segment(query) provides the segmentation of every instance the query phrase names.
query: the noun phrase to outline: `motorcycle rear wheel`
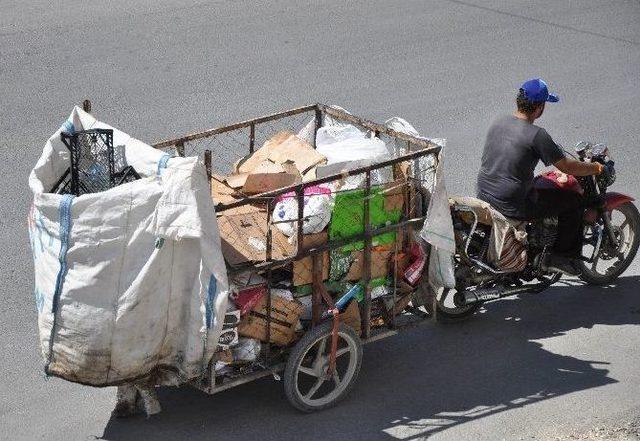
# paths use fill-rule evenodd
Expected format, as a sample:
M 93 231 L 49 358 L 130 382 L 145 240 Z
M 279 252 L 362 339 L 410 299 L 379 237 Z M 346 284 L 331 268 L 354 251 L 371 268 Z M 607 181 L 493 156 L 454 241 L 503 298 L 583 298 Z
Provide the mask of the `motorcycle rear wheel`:
M 480 306 L 480 304 L 478 303 L 460 307 L 455 305 L 453 301 L 457 291 L 454 289 L 444 289 L 436 294 L 435 309 L 435 317 L 438 322 L 450 324 L 453 323 L 458 323 L 466 320 L 473 316 Z
M 630 265 L 633 261 L 640 245 L 640 214 L 636 206 L 629 201 L 611 210 L 611 222 L 619 242 L 618 246 L 614 248 L 608 245 L 608 238 L 603 238 L 601 247 L 593 262 L 580 262 L 582 273 L 580 278 L 589 284 L 596 285 L 606 285 L 618 278 Z M 585 237 L 593 236 L 595 230 L 593 226 L 586 226 L 585 231 Z M 593 249 L 586 251 L 591 254 Z

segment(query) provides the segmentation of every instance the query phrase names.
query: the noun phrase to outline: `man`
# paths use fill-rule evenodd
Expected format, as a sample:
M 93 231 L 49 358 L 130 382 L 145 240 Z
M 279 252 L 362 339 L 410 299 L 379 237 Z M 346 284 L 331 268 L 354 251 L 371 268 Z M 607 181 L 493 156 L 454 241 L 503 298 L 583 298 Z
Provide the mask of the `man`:
M 517 110 L 512 114 L 498 118 L 488 130 L 477 185 L 478 198 L 489 203 L 506 217 L 522 220 L 527 220 L 558 216 L 558 237 L 553 251 L 542 264 L 548 269 L 559 271 L 572 275 L 578 275 L 580 271 L 577 262 L 582 246 L 582 222 L 583 210 L 581 197 L 575 193 L 558 189 L 540 190 L 533 189 L 534 171 L 539 160 L 547 166 L 552 164 L 563 173 L 576 176 L 599 175 L 605 167 L 598 163 L 587 163 L 567 158 L 562 150 L 544 129 L 532 123 L 542 116 L 547 102 L 554 103 L 559 101 L 558 96 L 549 93 L 547 85 L 542 79 L 536 78 L 523 83 L 516 98 Z

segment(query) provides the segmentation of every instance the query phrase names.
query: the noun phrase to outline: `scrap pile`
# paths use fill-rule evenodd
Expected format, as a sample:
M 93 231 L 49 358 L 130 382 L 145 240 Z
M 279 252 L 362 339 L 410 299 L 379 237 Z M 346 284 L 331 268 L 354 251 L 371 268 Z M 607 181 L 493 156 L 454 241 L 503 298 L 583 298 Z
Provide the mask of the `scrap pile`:
M 325 289 L 336 300 L 352 292 L 356 301 L 348 302 L 340 318 L 359 332 L 361 327 L 360 307 L 366 295 L 363 283 L 365 200 L 368 200 L 370 227 L 374 229 L 397 223 L 417 207 L 409 201 L 417 197 L 404 164 L 371 170 L 370 196 L 365 198 L 365 173 L 356 174 L 316 185 L 304 185 L 304 193 L 282 192 L 274 197 L 245 198 L 336 174 L 392 158 L 391 149 L 379 138 L 370 136 L 350 124 L 321 127 L 316 134 L 316 149 L 301 136 L 288 131 L 279 132 L 265 142 L 262 147 L 237 162 L 228 176 L 212 176 L 212 196 L 216 204 L 223 254 L 232 271 L 228 319 L 229 337 L 220 342 L 216 368 L 217 375 L 233 376 L 242 373 L 267 348 L 284 348 L 295 342 L 310 325 L 312 320 L 313 262 L 307 252 L 323 247 L 331 249 L 315 252 L 321 256 L 321 268 L 316 268 Z M 427 260 L 423 247 L 416 242 L 412 231 L 407 227 L 380 234 L 372 238 L 368 278 L 372 301 L 372 326 L 390 325 L 416 295 L 416 289 Z M 288 259 L 286 263 L 267 272 L 259 271 L 260 263 Z M 298 243 L 299 200 L 303 200 L 302 243 Z M 325 245 L 340 242 L 340 246 L 330 247 Z M 270 309 L 270 324 L 268 332 L 267 320 Z

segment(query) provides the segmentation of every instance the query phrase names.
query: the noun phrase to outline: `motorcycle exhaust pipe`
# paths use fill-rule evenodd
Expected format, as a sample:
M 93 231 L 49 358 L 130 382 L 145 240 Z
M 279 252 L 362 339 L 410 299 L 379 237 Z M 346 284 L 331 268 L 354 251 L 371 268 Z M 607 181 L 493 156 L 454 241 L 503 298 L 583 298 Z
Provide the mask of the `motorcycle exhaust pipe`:
M 526 286 L 507 288 L 500 287 L 483 288 L 473 291 L 466 290 L 463 292 L 464 296 L 464 306 L 480 302 L 484 302 L 518 294 L 522 293 L 533 292 L 540 286 L 536 285 L 532 285 Z

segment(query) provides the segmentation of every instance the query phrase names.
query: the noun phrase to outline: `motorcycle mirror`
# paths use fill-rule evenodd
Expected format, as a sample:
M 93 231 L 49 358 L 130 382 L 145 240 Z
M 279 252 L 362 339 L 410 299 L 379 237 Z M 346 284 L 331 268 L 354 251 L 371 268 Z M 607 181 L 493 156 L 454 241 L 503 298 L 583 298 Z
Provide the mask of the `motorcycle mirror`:
M 601 143 L 599 143 L 592 147 L 592 155 L 595 156 L 599 157 L 603 157 L 607 156 L 608 152 L 608 148 L 605 144 Z
M 574 149 L 576 153 L 583 153 L 592 145 L 588 142 L 584 141 L 580 141 L 575 145 Z

